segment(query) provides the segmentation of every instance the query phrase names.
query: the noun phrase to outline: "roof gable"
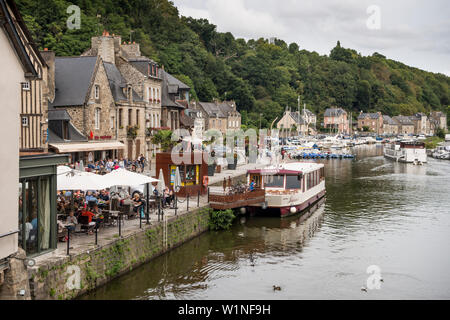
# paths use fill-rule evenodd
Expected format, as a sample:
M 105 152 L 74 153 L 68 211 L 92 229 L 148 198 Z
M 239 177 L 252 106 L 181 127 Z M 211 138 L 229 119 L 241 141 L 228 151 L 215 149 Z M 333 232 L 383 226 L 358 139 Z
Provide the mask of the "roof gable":
M 90 88 L 94 73 L 96 71 L 97 57 L 72 57 L 68 58 L 60 57 L 55 58 L 55 99 L 52 105 L 53 107 L 74 106 L 79 106 L 84 104 Z

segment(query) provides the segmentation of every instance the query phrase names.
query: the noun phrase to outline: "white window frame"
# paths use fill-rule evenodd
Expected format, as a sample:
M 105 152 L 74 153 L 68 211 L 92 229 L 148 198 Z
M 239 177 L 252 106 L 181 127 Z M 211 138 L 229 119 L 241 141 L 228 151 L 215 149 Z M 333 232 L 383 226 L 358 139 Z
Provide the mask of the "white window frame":
M 31 85 L 29 81 L 25 82 L 23 82 L 22 85 L 22 90 L 26 91 L 30 91 Z
M 27 116 L 23 116 L 21 119 L 22 126 L 24 127 L 28 127 L 29 125 L 29 117 Z
M 95 125 L 95 129 L 98 130 L 100 129 L 101 111 L 101 109 L 100 108 L 96 108 L 94 112 L 95 113 L 94 115 Z

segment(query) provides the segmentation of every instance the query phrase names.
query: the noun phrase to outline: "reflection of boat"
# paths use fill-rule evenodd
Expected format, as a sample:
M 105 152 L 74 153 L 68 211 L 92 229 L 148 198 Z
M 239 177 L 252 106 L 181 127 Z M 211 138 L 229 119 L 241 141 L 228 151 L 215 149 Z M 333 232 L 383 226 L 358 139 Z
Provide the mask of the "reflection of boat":
M 272 213 L 284 217 L 290 216 L 303 211 L 322 198 L 326 193 L 325 186 L 324 165 L 319 163 L 288 163 L 257 170 L 250 170 L 247 172 L 248 176 L 248 182 L 254 181 L 257 188 L 265 190 L 265 201 L 264 205 L 258 204 L 251 205 L 255 214 L 257 211 L 263 213 Z M 256 210 L 259 206 L 262 210 Z
M 425 146 L 425 144 L 421 142 L 411 141 L 402 141 L 393 143 L 389 144 L 386 144 L 384 148 L 384 156 L 387 158 L 392 159 L 398 162 L 412 163 L 417 164 L 422 164 L 427 162 L 427 156 Z

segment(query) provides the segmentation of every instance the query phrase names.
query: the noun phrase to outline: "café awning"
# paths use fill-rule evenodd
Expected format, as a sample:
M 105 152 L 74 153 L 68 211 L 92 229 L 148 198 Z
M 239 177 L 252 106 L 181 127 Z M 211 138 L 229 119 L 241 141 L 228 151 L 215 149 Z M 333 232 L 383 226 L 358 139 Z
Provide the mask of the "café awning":
M 110 142 L 96 142 L 74 143 L 57 143 L 49 144 L 49 146 L 55 148 L 58 153 L 86 152 L 97 151 L 103 151 L 110 150 L 123 149 L 126 147 L 123 143 L 116 141 Z

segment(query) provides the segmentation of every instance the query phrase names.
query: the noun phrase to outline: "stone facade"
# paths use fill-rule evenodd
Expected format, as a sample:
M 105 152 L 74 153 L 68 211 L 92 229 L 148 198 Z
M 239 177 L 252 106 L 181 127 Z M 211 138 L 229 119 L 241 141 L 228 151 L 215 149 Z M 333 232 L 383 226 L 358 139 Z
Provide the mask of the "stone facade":
M 115 103 L 110 89 L 109 82 L 104 66 L 101 59 L 98 59 L 97 62 L 93 80 L 90 87 L 88 101 L 85 106 L 77 106 L 65 108 L 71 117 L 74 125 L 79 131 L 91 140 L 98 140 L 104 141 L 111 140 L 116 140 L 116 135 L 115 128 L 111 126 L 111 117 L 115 117 Z M 96 91 L 98 95 L 96 99 Z M 91 139 L 91 131 L 93 138 Z
M 382 134 L 383 132 L 383 117 L 381 113 L 382 112 L 374 113 L 362 113 L 362 111 L 358 118 L 358 129 L 363 132 L 364 127 L 368 127 L 370 132 L 373 132 L 378 134 Z

